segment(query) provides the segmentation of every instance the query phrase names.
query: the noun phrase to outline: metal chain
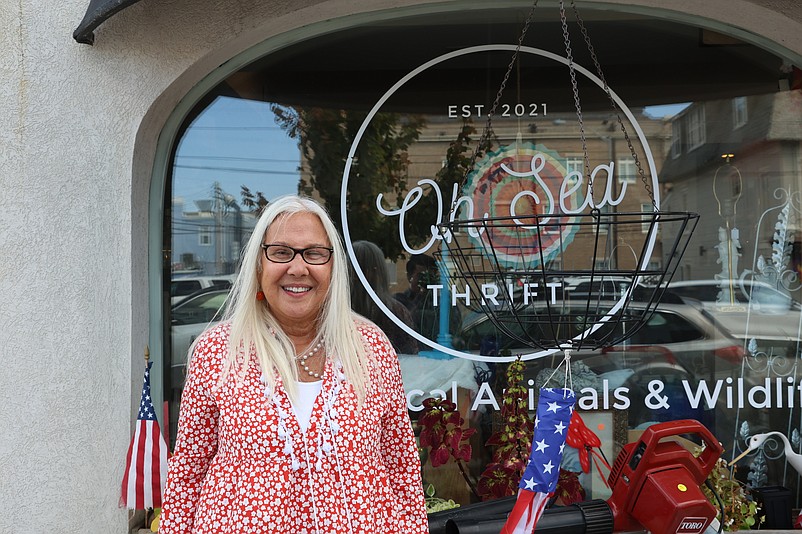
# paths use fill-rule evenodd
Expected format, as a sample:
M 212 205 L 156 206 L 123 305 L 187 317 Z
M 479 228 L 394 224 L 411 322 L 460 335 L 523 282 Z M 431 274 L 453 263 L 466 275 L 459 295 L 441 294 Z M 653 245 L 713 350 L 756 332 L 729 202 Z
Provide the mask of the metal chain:
M 490 135 L 493 131 L 492 126 L 492 121 L 505 89 L 510 76 L 515 66 L 522 44 L 532 22 L 535 9 L 539 0 L 534 0 L 521 31 L 516 47 L 488 114 L 484 128 L 471 158 L 471 163 L 467 168 L 459 187 L 460 192 L 464 188 L 476 162 Z M 457 206 L 456 202 L 451 208 L 448 219 L 449 221 Z
M 590 171 L 590 164 L 584 125 L 575 68 L 572 56 L 572 51 L 570 38 L 565 10 L 564 1 L 560 0 L 560 16 L 568 65 L 573 92 L 575 107 L 580 129 L 580 135 L 582 146 L 585 171 L 588 182 L 588 194 L 593 201 L 593 182 Z M 592 201 L 591 205 L 595 207 Z
M 480 154 L 485 147 L 491 134 L 493 134 L 492 122 L 510 76 L 515 66 L 525 37 L 531 24 L 539 0 L 534 0 L 521 31 L 517 44 L 491 107 L 488 112 L 485 125 L 472 155 L 470 164 L 467 168 L 458 189 L 464 188 Z M 655 201 L 653 188 L 649 183 L 644 170 L 622 118 L 618 107 L 605 78 L 599 61 L 583 21 L 579 14 L 574 0 L 571 0 L 571 7 L 604 90 L 613 108 L 618 123 L 634 161 L 638 173 L 651 201 L 654 211 L 659 211 Z M 571 43 L 566 14 L 564 0 L 560 0 L 560 17 L 576 112 L 579 124 L 585 171 L 588 182 L 588 193 L 593 199 L 593 181 L 591 175 L 588 149 L 575 66 L 573 60 Z M 455 202 L 450 209 L 448 220 L 452 217 L 457 206 Z
M 602 81 L 604 90 L 613 108 L 619 125 L 631 154 L 636 165 L 638 173 L 651 201 L 654 211 L 659 211 L 655 201 L 653 188 L 647 181 L 646 175 L 639 158 L 635 150 L 630 137 L 622 119 L 616 102 L 607 83 L 587 30 L 579 14 L 574 0 L 571 0 L 571 6 L 577 23 L 580 29 L 597 72 L 598 77 Z

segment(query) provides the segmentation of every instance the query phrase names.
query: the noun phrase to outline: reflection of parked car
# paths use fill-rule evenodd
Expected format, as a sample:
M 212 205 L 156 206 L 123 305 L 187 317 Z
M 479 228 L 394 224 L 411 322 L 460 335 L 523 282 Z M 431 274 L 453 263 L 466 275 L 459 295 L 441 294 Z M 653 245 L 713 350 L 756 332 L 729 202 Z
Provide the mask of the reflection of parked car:
M 630 424 L 636 425 L 648 420 L 661 420 L 691 417 L 703 420 L 707 415 L 702 410 L 692 411 L 683 390 L 682 380 L 694 385 L 700 380 L 726 379 L 739 373 L 745 352 L 741 343 L 718 325 L 704 309 L 690 305 L 661 303 L 657 310 L 637 332 L 620 344 L 597 350 L 583 350 L 572 354 L 572 360 L 581 361 L 602 380 L 607 380 L 610 388 L 627 387 L 632 402 L 629 412 Z M 506 351 L 512 354 L 533 352 L 531 348 L 524 347 L 512 337 L 500 332 L 487 315 L 477 313 L 465 318 L 461 335 L 469 351 L 488 353 L 488 347 L 497 352 Z M 649 393 L 648 386 L 653 379 L 664 383 L 666 394 L 672 395 L 671 410 L 650 410 L 644 407 L 644 400 Z M 558 355 L 528 362 L 527 375 L 532 379 L 542 368 L 555 366 L 559 359 Z M 631 302 L 629 306 L 643 306 L 643 303 Z
M 171 314 L 171 362 L 173 382 L 173 387 L 178 387 L 183 381 L 184 369 L 187 359 L 188 350 L 195 338 L 199 335 L 211 324 L 219 319 L 219 314 L 230 292 L 230 288 L 217 288 L 213 287 L 202 290 L 191 295 L 172 307 Z
M 732 352 L 732 347 L 736 342 L 730 335 L 718 327 L 707 312 L 690 305 L 661 303 L 657 310 L 645 324 L 637 332 L 620 344 L 621 348 L 651 345 L 661 345 L 676 356 L 686 353 L 711 350 L 726 349 L 720 352 L 719 356 L 740 361 L 738 351 Z M 512 353 L 531 352 L 531 350 L 521 346 L 520 342 L 498 330 L 494 324 L 485 313 L 477 312 L 465 316 L 461 333 L 467 351 L 479 351 L 487 337 L 495 338 L 494 348 L 498 351 L 508 351 Z M 633 301 L 629 306 L 634 307 L 643 305 Z M 494 313 L 510 313 L 505 311 L 498 311 Z M 514 324 L 511 320 L 507 324 Z
M 675 282 L 669 285 L 669 290 L 690 303 L 698 303 L 710 312 L 718 323 L 745 344 L 754 339 L 759 349 L 763 351 L 770 351 L 775 355 L 781 355 L 789 346 L 797 344 L 802 337 L 802 306 L 791 298 L 789 294 L 763 282 L 748 280 L 699 280 Z
M 626 276 L 602 274 L 597 274 L 591 279 L 590 275 L 577 276 L 555 277 L 549 278 L 549 283 L 558 285 L 551 293 L 548 289 L 542 292 L 554 296 L 553 300 L 578 304 L 589 302 L 595 304 L 604 301 L 616 301 L 625 296 L 630 296 L 636 300 L 647 300 L 656 288 L 647 276 Z M 678 296 L 669 296 L 668 298 L 678 301 L 680 300 Z M 633 286 L 633 282 L 638 283 Z
M 744 378 L 750 385 L 764 385 L 766 380 L 794 375 L 794 370 L 798 363 L 799 348 L 802 337 L 802 306 L 782 288 L 756 280 L 704 280 L 675 282 L 669 285 L 671 291 L 681 294 L 689 303 L 694 302 L 705 307 L 723 329 L 728 330 L 748 352 L 741 372 L 732 376 Z M 769 404 L 773 409 L 764 409 L 750 404 L 749 399 L 738 413 L 738 421 L 749 421 L 750 432 L 760 432 L 786 425 L 791 415 L 793 401 L 785 402 L 779 397 L 779 386 Z
M 730 311 L 746 311 L 747 306 L 764 314 L 777 313 L 782 313 L 789 310 L 798 310 L 802 309 L 799 303 L 793 300 L 789 294 L 781 291 L 767 283 L 753 280 L 694 280 L 673 282 L 668 285 L 669 291 L 681 297 L 697 300 L 707 308 L 719 310 L 723 308 Z
M 219 288 L 229 288 L 233 282 L 235 275 L 231 274 L 228 275 L 190 276 L 172 278 L 171 283 L 170 291 L 171 299 L 171 305 L 175 305 L 188 296 L 200 290 L 212 287 Z
M 583 280 L 567 286 L 564 289 L 564 296 L 569 298 L 573 301 L 602 300 L 616 300 L 620 298 L 625 294 L 632 283 L 631 278 L 623 278 L 606 276 L 594 279 L 592 283 L 587 277 Z
M 169 396 L 171 403 L 171 413 L 177 414 L 180 409 L 178 403 L 180 399 L 186 375 L 186 365 L 189 348 L 195 339 L 199 335 L 210 325 L 217 321 L 231 288 L 209 287 L 185 297 L 181 297 L 181 301 L 171 307 L 171 328 L 170 337 L 171 341 L 169 381 Z M 171 437 L 177 435 L 177 417 L 172 417 L 169 421 Z

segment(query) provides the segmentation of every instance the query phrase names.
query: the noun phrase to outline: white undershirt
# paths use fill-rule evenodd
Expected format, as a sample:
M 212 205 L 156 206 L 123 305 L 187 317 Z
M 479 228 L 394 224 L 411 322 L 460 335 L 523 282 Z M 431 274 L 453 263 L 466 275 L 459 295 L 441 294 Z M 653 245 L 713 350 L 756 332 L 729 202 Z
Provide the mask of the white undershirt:
M 296 381 L 298 396 L 297 400 L 292 406 L 302 431 L 306 432 L 309 424 L 315 399 L 322 390 L 323 381 L 319 380 L 314 382 L 302 382 Z

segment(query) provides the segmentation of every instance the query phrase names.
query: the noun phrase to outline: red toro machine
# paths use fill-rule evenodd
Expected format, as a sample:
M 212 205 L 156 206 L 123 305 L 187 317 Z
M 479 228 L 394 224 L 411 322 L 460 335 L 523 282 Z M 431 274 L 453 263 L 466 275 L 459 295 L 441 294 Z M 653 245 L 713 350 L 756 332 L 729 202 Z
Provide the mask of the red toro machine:
M 618 455 L 608 479 L 612 494 L 607 501 L 593 500 L 564 507 L 547 509 L 534 530 L 539 534 L 606 534 L 647 530 L 654 534 L 702 534 L 717 514 L 717 510 L 707 500 L 700 488 L 714 467 L 723 450 L 717 439 L 700 422 L 693 420 L 682 420 L 650 425 L 637 441 L 626 445 Z M 504 524 L 516 498 L 512 497 L 456 509 L 430 515 L 430 534 L 498 534 Z M 672 437 L 694 435 L 706 445 L 702 453 L 696 457 Z
M 719 442 L 702 424 L 694 420 L 681 420 L 654 425 L 648 428 L 637 442 L 626 445 L 617 457 L 608 480 L 613 492 L 607 502 L 614 516 L 614 532 L 648 530 L 655 534 L 699 534 L 705 530 L 717 513 L 700 489 L 709 475 L 723 451 Z M 677 442 L 665 439 L 686 434 L 696 434 L 707 445 L 697 458 Z

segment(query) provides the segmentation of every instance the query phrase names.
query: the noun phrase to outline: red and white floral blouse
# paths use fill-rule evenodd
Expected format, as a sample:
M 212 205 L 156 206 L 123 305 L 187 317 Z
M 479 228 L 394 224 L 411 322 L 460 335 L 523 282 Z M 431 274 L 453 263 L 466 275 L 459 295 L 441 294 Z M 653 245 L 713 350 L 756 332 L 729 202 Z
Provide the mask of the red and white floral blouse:
M 358 408 L 356 397 L 336 363 L 327 361 L 321 394 L 316 397 L 308 430 L 302 433 L 283 385 L 279 381 L 272 396 L 266 396 L 260 366 L 254 359 L 241 386 L 233 375 L 221 389 L 213 390 L 219 379 L 231 326 L 223 323 L 205 333 L 196 346 L 181 403 L 177 443 L 170 463 L 159 532 L 163 534 L 194 533 L 210 534 L 393 533 L 423 534 L 428 532 L 418 452 L 408 415 L 397 357 L 385 335 L 373 325 L 358 325 L 364 340 L 372 349 L 371 385 L 366 402 Z

